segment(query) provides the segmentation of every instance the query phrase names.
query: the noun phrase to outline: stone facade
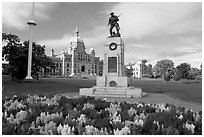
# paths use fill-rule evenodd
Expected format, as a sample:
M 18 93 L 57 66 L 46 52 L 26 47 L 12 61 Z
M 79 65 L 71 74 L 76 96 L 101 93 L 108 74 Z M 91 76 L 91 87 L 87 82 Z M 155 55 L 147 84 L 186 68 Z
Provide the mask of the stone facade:
M 51 60 L 53 60 L 55 67 L 55 69 L 51 69 L 49 72 L 50 75 L 61 76 L 68 76 L 81 75 L 79 76 L 97 75 L 102 76 L 103 72 L 103 61 L 98 57 L 96 57 L 95 49 L 91 48 L 88 54 L 85 50 L 85 45 L 82 38 L 79 35 L 79 33 L 77 29 L 76 32 L 76 36 L 71 39 L 68 45 L 68 51 L 66 52 L 62 51 L 61 54 L 57 55 L 54 54 L 54 50 L 52 50 L 50 57 Z

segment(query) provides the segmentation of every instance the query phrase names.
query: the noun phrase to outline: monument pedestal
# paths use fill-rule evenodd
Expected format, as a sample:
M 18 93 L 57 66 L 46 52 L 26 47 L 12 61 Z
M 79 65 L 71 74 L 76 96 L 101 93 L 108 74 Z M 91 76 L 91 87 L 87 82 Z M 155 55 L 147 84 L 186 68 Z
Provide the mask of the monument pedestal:
M 84 88 L 80 89 L 80 95 L 91 96 L 114 97 L 134 97 L 138 98 L 144 96 L 142 95 L 146 95 L 142 92 L 141 88 L 129 87 L 128 83 L 128 79 L 125 75 L 124 56 L 124 44 L 121 38 L 119 37 L 109 37 L 106 39 L 106 43 L 104 47 L 105 48 L 103 70 L 103 76 L 101 77 L 97 77 L 96 86 L 95 86 L 91 88 Z
M 95 86 L 91 88 L 84 88 L 80 89 L 80 95 L 89 96 L 94 96 L 111 97 L 123 97 L 136 98 L 140 98 L 144 96 L 145 95 L 142 91 L 141 88 L 129 87 L 99 87 Z

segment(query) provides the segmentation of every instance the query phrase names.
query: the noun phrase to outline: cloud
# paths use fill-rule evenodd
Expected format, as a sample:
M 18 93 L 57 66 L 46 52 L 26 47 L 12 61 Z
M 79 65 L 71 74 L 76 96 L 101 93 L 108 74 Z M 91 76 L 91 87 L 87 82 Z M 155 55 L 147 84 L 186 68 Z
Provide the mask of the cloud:
M 68 49 L 68 44 L 70 40 L 73 36 L 74 35 L 68 34 L 65 35 L 60 38 L 56 39 L 52 39 L 40 40 L 36 42 L 42 45 L 43 45 L 47 46 L 45 47 L 46 49 L 46 53 L 47 55 L 50 54 L 52 49 L 54 49 L 55 53 L 56 54 L 60 54 L 62 50 L 63 51 L 67 51 Z
M 189 32 L 193 30 L 201 29 L 201 24 L 200 22 L 201 18 L 201 14 L 202 7 L 201 3 L 177 3 L 179 2 L 174 3 L 170 2 L 171 3 L 164 2 L 166 3 L 137 3 L 123 2 L 114 6 L 112 10 L 117 14 L 122 14 L 120 18 L 120 22 L 119 23 L 121 27 L 121 33 L 122 31 L 124 37 L 134 37 L 138 39 L 142 38 L 141 37 L 149 35 L 166 34 L 166 35 L 171 34 Z M 199 14 L 200 19 L 197 19 L 197 13 L 201 13 Z
M 26 29 L 27 25 L 26 23 L 29 19 L 30 20 L 32 5 L 32 3 L 30 2 L 3 2 L 2 5 L 2 23 L 4 27 L 9 28 L 14 28 L 19 30 L 23 30 Z M 35 20 L 49 20 L 50 18 L 50 14 L 49 16 L 48 12 L 55 7 L 54 4 L 55 3 L 35 3 Z
M 191 64 L 191 67 L 194 67 L 199 68 L 201 63 L 202 63 L 202 52 L 195 52 L 195 53 L 183 55 L 184 56 L 173 57 L 169 57 L 169 59 L 173 60 L 175 65 L 176 66 L 182 63 L 186 63 Z

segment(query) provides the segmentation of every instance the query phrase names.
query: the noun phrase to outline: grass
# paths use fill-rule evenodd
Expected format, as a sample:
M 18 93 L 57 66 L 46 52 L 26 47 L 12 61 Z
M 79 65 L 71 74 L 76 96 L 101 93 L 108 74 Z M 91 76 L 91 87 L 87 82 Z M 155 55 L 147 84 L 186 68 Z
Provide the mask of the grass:
M 88 87 L 86 88 L 92 87 L 96 85 L 96 81 L 94 80 L 83 79 L 79 80 L 80 79 L 60 78 L 48 78 L 40 79 L 40 83 L 20 83 L 16 81 L 11 81 L 11 78 L 7 76 L 3 76 L 3 80 L 4 88 L 2 92 L 2 97 L 7 96 L 13 96 L 14 94 L 19 95 L 28 95 L 26 94 L 35 95 L 33 94 L 42 95 L 47 95 L 45 96 L 61 93 L 74 92 L 79 91 L 80 88 L 83 88 Z M 143 92 L 150 93 L 162 93 L 187 101 L 198 103 L 202 103 L 202 82 L 198 83 L 194 83 L 188 84 L 181 82 L 165 82 L 161 80 L 142 80 L 132 79 L 130 82 L 130 86 L 141 87 Z

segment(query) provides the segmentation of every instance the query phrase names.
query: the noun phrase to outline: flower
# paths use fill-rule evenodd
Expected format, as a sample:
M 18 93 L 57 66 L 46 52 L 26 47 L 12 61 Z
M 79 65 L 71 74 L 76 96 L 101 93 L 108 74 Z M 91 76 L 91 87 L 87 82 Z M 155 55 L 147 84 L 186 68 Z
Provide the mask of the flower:
M 82 114 L 81 114 L 79 119 L 78 117 L 79 122 L 81 123 L 85 123 L 87 121 L 85 116 L 86 115 Z
M 130 134 L 130 129 L 129 128 L 125 126 L 126 127 L 123 127 L 120 131 L 117 127 L 116 131 L 114 128 L 114 135 L 126 135 Z
M 128 110 L 128 114 L 131 116 L 137 113 L 137 111 L 132 107 Z
M 190 132 L 193 134 L 202 134 L 202 112 L 195 113 L 191 110 L 178 107 L 173 105 L 142 103 L 137 103 L 133 104 L 127 103 L 118 103 L 115 101 L 108 102 L 104 100 L 95 100 L 91 97 L 75 98 L 70 98 L 55 96 L 49 98 L 45 96 L 29 96 L 25 100 L 18 97 L 7 99 L 3 101 L 2 116 L 2 134 L 31 134 L 54 135 L 71 135 L 75 134 L 86 135 L 104 135 L 113 134 L 120 135 L 139 134 L 146 134 L 145 132 L 152 134 L 189 134 Z
M 185 128 L 186 128 L 192 132 L 193 135 L 194 133 L 195 126 L 192 124 L 188 124 L 186 121 Z
M 181 120 L 183 119 L 183 115 L 182 114 L 177 118 Z
M 94 105 L 89 103 L 85 103 L 83 109 L 89 108 L 94 109 L 95 106 Z

